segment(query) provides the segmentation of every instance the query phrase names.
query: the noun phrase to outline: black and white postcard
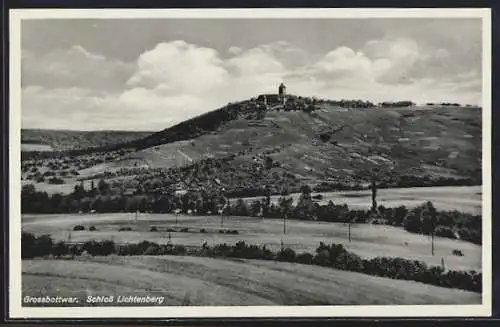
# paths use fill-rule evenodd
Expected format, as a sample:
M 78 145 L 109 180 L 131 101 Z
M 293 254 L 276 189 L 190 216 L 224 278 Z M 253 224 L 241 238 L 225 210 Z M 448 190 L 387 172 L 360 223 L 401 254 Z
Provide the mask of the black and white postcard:
M 489 9 L 174 9 L 11 10 L 10 15 L 10 318 L 346 317 L 489 316 L 491 312 L 491 31 Z

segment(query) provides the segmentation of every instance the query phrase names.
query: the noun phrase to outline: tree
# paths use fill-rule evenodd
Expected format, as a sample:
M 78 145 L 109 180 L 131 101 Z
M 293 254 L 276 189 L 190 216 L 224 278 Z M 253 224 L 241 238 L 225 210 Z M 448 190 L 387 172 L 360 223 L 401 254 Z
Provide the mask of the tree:
M 248 216 L 248 209 L 246 203 L 240 198 L 239 198 L 236 203 L 234 210 L 234 215 L 243 216 Z
M 402 226 L 403 224 L 404 219 L 408 213 L 408 209 L 403 205 L 396 208 L 392 211 L 393 215 L 392 214 L 391 224 L 395 226 Z
M 268 186 L 265 189 L 265 197 L 262 201 L 262 213 L 263 217 L 267 217 L 268 215 L 271 204 L 271 191 Z
M 431 234 L 431 254 L 434 255 L 434 237 L 436 226 L 436 221 L 437 211 L 431 202 L 427 201 L 423 206 L 421 213 L 422 229 L 423 234 Z
M 406 215 L 406 216 L 403 221 L 403 225 L 404 229 L 410 232 L 415 233 L 420 233 L 421 231 L 421 220 L 420 218 L 421 210 L 420 208 L 416 208 L 412 210 Z
M 430 201 L 428 201 L 422 205 L 421 210 L 421 225 L 422 223 L 421 232 L 424 234 L 430 235 L 434 233 L 436 221 L 437 211 L 436 209 Z
M 83 185 L 83 181 L 82 181 L 79 186 L 78 184 L 74 186 L 74 190 L 73 192 L 74 198 L 79 200 L 85 197 L 86 193 Z
M 104 181 L 106 180 L 100 179 L 98 183 L 98 189 L 101 195 L 106 195 L 109 189 L 109 184 Z
M 377 204 L 376 200 L 377 190 L 377 186 L 375 180 L 375 178 L 372 178 L 371 184 L 372 198 L 372 205 L 371 210 L 374 214 L 377 210 Z
M 286 220 L 288 216 L 292 209 L 293 198 L 292 197 L 282 196 L 279 200 L 279 205 L 281 214 L 283 218 L 283 233 L 286 234 Z
M 302 185 L 300 191 L 301 189 L 301 194 L 298 201 L 297 205 L 295 209 L 295 215 L 298 217 L 303 219 L 306 218 L 310 219 L 312 216 L 313 207 L 313 203 L 311 195 L 311 189 L 309 185 Z
M 254 200 L 251 204 L 250 208 L 250 212 L 251 216 L 256 217 L 260 214 L 261 210 L 261 202 L 257 200 Z

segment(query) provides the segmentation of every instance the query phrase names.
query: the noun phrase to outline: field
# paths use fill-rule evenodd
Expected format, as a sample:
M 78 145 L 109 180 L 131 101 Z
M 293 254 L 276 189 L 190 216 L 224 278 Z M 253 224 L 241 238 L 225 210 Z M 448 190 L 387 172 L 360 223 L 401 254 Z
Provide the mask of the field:
M 442 187 L 395 188 L 385 189 L 379 189 L 377 192 L 377 204 L 392 208 L 399 206 L 404 205 L 410 208 L 418 206 L 427 201 L 431 201 L 438 210 L 455 210 L 475 214 L 481 214 L 482 199 L 481 195 L 482 191 L 481 186 L 444 186 Z M 360 191 L 345 191 L 316 193 L 312 194 L 322 194 L 322 200 L 316 202 L 320 204 L 326 204 L 330 200 L 339 205 L 346 204 L 353 209 L 362 209 L 366 210 L 370 208 L 372 204 L 370 189 Z M 272 196 L 270 200 L 276 204 L 280 196 Z M 300 194 L 291 194 L 294 200 L 296 204 Z M 255 198 L 243 198 L 248 202 L 263 197 Z
M 83 131 L 61 130 L 31 129 L 22 129 L 21 133 L 22 151 L 47 151 L 77 149 L 109 145 L 135 140 L 152 134 L 152 132 L 114 131 Z
M 286 235 L 283 235 L 283 222 L 279 219 L 265 219 L 246 217 L 225 217 L 222 229 L 238 230 L 238 235 L 218 233 L 221 228 L 221 218 L 216 216 L 185 216 L 179 215 L 177 228 L 175 215 L 167 214 L 139 214 L 136 223 L 134 213 L 118 213 L 114 214 L 68 214 L 46 215 L 22 215 L 22 231 L 38 234 L 49 234 L 56 240 L 79 242 L 90 240 L 113 240 L 118 243 L 135 243 L 145 240 L 166 244 L 170 233 L 171 241 L 175 244 L 201 246 L 205 241 L 209 245 L 224 243 L 233 244 L 242 239 L 250 244 L 264 245 L 275 251 L 280 249 L 282 239 L 285 246 L 294 249 L 297 253 L 306 251 L 313 254 L 320 242 L 343 244 L 348 250 L 366 258 L 379 256 L 398 257 L 423 261 L 430 265 L 440 266 L 442 257 L 447 269 L 460 270 L 481 270 L 481 247 L 468 242 L 439 237 L 435 237 L 435 255 L 431 256 L 431 247 L 430 236 L 409 233 L 400 228 L 382 225 L 360 224 L 353 224 L 351 230 L 351 243 L 348 239 L 348 226 L 341 223 L 334 223 L 288 220 L 286 224 Z M 98 231 L 71 231 L 76 224 L 81 224 L 87 229 L 93 225 Z M 465 253 L 463 257 L 451 255 L 455 248 Z M 189 232 L 166 232 L 167 228 L 178 230 L 188 228 Z M 119 227 L 131 227 L 133 231 L 119 231 Z M 158 232 L 149 232 L 152 226 L 158 227 Z M 199 233 L 203 227 L 207 233 Z
M 44 144 L 28 143 L 22 143 L 21 146 L 21 151 L 53 151 L 53 150 L 52 146 Z
M 327 268 L 279 262 L 254 260 L 225 260 L 208 258 L 164 256 L 160 257 L 110 257 L 81 258 L 77 261 L 53 260 L 23 260 L 23 295 L 38 296 L 77 296 L 82 299 L 89 295 L 115 295 L 162 296 L 166 298 L 163 305 L 227 305 L 340 305 L 359 304 L 363 305 L 402 304 L 480 304 L 481 294 L 442 288 L 419 283 L 381 278 Z

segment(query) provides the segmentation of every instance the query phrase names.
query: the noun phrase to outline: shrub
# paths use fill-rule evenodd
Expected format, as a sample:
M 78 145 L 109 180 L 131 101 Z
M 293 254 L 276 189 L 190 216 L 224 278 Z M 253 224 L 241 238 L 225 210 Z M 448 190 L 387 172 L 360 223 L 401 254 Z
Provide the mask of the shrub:
M 82 254 L 83 252 L 83 246 L 78 244 L 70 246 L 69 247 L 69 253 L 74 256 L 77 256 Z
M 344 253 L 338 258 L 336 267 L 339 268 L 351 271 L 360 272 L 364 271 L 364 263 L 362 259 L 358 255 L 346 251 L 345 253 Z
M 95 256 L 106 256 L 108 255 L 116 252 L 115 244 L 114 242 L 109 240 L 99 242 L 97 241 L 89 241 L 84 243 L 83 246 L 83 251 L 87 251 L 90 255 Z
M 464 228 L 462 228 L 458 230 L 458 232 L 459 236 L 462 240 L 471 242 L 475 244 L 480 244 L 482 243 L 482 239 L 481 232 L 476 230 L 471 230 Z
M 147 241 L 143 241 L 137 244 L 139 254 L 145 254 L 145 252 L 149 249 L 147 248 L 154 247 L 152 248 L 157 248 L 160 246 L 156 243 Z
M 215 256 L 220 256 L 225 257 L 230 256 L 230 255 L 232 248 L 233 247 L 229 246 L 225 243 L 223 244 L 215 245 L 213 248 L 213 252 Z
M 312 196 L 312 199 L 317 200 L 322 200 L 323 198 L 324 197 L 320 194 L 319 194 Z
M 435 231 L 435 235 L 437 236 L 449 238 L 455 239 L 456 238 L 454 233 L 452 229 L 448 227 L 440 226 L 438 226 Z
M 37 237 L 32 234 L 28 233 L 23 233 L 21 240 L 21 247 L 22 245 L 21 252 L 22 258 L 30 258 L 49 255 L 52 254 L 53 248 L 54 246 L 52 238 L 48 235 L 42 235 Z
M 23 259 L 26 258 L 32 258 L 37 255 L 36 254 L 36 250 L 35 246 L 36 238 L 33 234 L 24 232 L 22 233 L 21 242 L 21 256 Z
M 145 250 L 143 254 L 146 255 L 156 255 L 160 254 L 160 251 L 161 249 L 159 245 L 155 243 L 154 243 L 150 245 L 145 249 Z
M 296 258 L 296 254 L 294 250 L 290 248 L 287 248 L 280 250 L 277 255 L 277 259 L 281 261 L 294 262 Z
M 302 253 L 296 256 L 296 262 L 304 264 L 311 264 L 313 261 L 313 255 L 309 253 Z
M 239 258 L 254 259 L 263 259 L 268 257 L 270 253 L 265 247 L 261 248 L 255 245 L 248 245 L 243 241 L 239 241 L 232 247 L 228 256 L 233 257 Z
M 183 228 L 179 231 L 184 232 L 189 232 L 189 229 L 187 228 Z
M 187 252 L 185 246 L 181 245 L 175 245 L 173 248 L 173 249 L 172 253 L 176 255 L 183 255 Z
M 49 179 L 48 178 L 48 183 L 51 184 L 63 184 L 66 182 L 62 179 L 57 177 L 53 177 Z
M 130 227 L 121 227 L 120 226 L 119 231 L 132 231 L 132 228 Z
M 175 232 L 175 230 L 171 228 L 167 228 L 167 232 Z
M 140 250 L 137 244 L 128 244 L 124 245 L 121 245 L 118 249 L 117 254 L 120 255 L 137 255 L 141 254 L 140 251 Z
M 453 255 L 458 256 L 464 256 L 463 252 L 460 250 L 456 249 L 455 248 L 452 252 Z
M 159 229 L 155 226 L 153 226 L 150 228 L 150 232 L 157 232 L 158 230 Z
M 97 230 L 95 226 L 90 226 L 89 229 L 89 231 L 96 231 Z
M 76 225 L 75 227 L 74 225 L 73 231 L 81 231 L 85 230 L 85 227 L 81 225 Z
M 223 230 L 219 230 L 219 233 L 224 234 L 226 232 Z
M 206 233 L 207 232 L 203 227 L 201 230 L 200 228 L 200 233 Z

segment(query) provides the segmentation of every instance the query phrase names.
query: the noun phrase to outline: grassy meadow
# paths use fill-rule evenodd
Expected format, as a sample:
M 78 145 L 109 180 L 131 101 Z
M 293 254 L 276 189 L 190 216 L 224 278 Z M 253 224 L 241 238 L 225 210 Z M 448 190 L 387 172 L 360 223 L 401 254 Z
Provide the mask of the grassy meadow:
M 410 233 L 400 228 L 382 225 L 362 224 L 351 224 L 351 242 L 349 242 L 348 225 L 341 223 L 336 223 L 290 220 L 286 221 L 286 234 L 283 236 L 283 221 L 279 219 L 264 219 L 249 217 L 225 217 L 221 225 L 221 218 L 216 216 L 192 216 L 178 215 L 178 225 L 174 214 L 139 214 L 137 222 L 133 213 L 117 213 L 115 214 L 66 214 L 44 215 L 22 215 L 22 231 L 38 234 L 49 234 L 55 240 L 82 242 L 90 240 L 112 240 L 117 243 L 136 243 L 146 240 L 158 243 L 167 243 L 170 235 L 172 243 L 190 246 L 201 246 L 205 241 L 209 246 L 222 243 L 233 244 L 242 239 L 249 244 L 263 245 L 275 251 L 281 249 L 281 242 L 298 253 L 303 252 L 314 253 L 320 242 L 342 244 L 349 250 L 365 258 L 370 258 L 379 256 L 396 257 L 423 261 L 429 265 L 440 266 L 443 257 L 447 269 L 458 270 L 474 270 L 481 271 L 481 247 L 471 243 L 447 238 L 435 237 L 435 256 L 431 255 L 431 236 Z M 238 230 L 238 235 L 219 233 L 221 229 Z M 73 231 L 73 226 L 82 224 L 86 230 L 82 231 Z M 464 257 L 456 256 L 451 253 L 456 249 L 463 251 Z M 132 231 L 118 231 L 124 227 L 130 227 Z M 88 231 L 89 226 L 95 226 L 97 231 Z M 188 232 L 181 232 L 181 228 L 188 228 Z M 149 231 L 154 226 L 158 231 Z M 205 234 L 199 231 L 205 228 Z M 167 229 L 176 230 L 168 233 Z
M 436 208 L 443 211 L 452 210 L 474 214 L 481 214 L 482 200 L 482 186 L 440 186 L 438 187 L 391 188 L 385 189 L 379 189 L 377 192 L 377 204 L 382 205 L 388 208 L 394 208 L 403 205 L 409 208 L 417 207 L 426 201 L 431 201 Z M 338 205 L 347 204 L 350 208 L 360 210 L 367 210 L 372 206 L 371 190 L 361 190 L 359 191 L 345 191 L 313 193 L 313 195 L 321 195 L 322 199 L 317 201 L 319 204 L 324 205 L 331 201 Z M 300 196 L 300 193 L 290 194 L 296 204 Z M 250 202 L 256 199 L 260 199 L 263 197 L 244 198 L 245 202 Z M 280 196 L 271 196 L 271 202 L 277 203 Z
M 110 256 L 102 257 L 81 258 L 75 261 L 59 260 L 24 260 L 23 265 L 23 294 L 34 296 L 78 296 L 82 299 L 89 295 L 99 295 L 112 294 L 116 295 L 161 296 L 167 297 L 163 305 L 179 306 L 222 305 L 344 305 L 447 304 L 477 304 L 481 302 L 481 294 L 459 290 L 442 288 L 408 281 L 394 280 L 328 268 L 290 263 L 254 260 L 225 260 L 209 258 L 164 256 L 158 257 L 127 257 Z

